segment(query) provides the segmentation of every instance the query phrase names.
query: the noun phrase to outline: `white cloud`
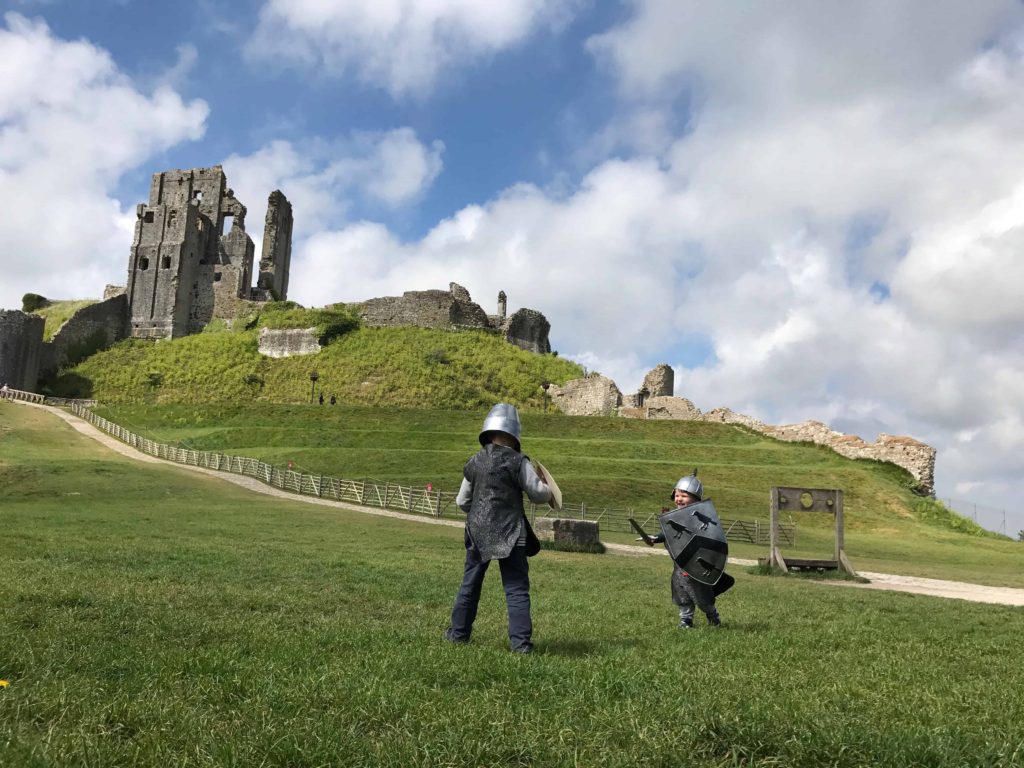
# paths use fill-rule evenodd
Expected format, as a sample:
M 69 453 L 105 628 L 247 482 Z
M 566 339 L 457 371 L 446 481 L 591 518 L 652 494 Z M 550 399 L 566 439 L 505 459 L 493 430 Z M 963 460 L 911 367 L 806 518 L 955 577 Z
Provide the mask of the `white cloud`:
M 575 189 L 556 197 L 532 186 L 512 187 L 486 204 L 468 207 L 438 225 L 420 241 L 406 243 L 377 225 L 357 224 L 318 236 L 298 256 L 318 278 L 293 278 L 294 288 L 321 302 L 463 283 L 486 308 L 499 289 L 544 311 L 552 322 L 552 343 L 591 367 L 613 372 L 625 392 L 637 387 L 644 368 L 662 360 L 677 366 L 677 391 L 705 409 L 725 405 L 775 423 L 820 418 L 872 440 L 879 431 L 912 435 L 939 448 L 939 493 L 960 482 L 997 504 L 1021 496 L 1024 352 L 1024 312 L 1021 250 L 1024 95 L 1024 7 L 1012 2 L 937 3 L 924 10 L 912 2 L 734 4 L 637 0 L 633 19 L 589 44 L 618 80 L 626 107 L 588 149 L 632 147 L 634 159 L 602 162 Z M 675 351 L 676 339 L 707 338 L 714 352 L 709 363 L 688 367 Z M 665 140 L 679 95 L 693 96 L 686 132 Z
M 0 285 L 0 307 L 20 307 L 21 287 L 55 298 L 100 296 L 104 283 L 123 279 L 135 213 L 123 211 L 109 193 L 121 175 L 149 157 L 176 144 L 202 135 L 208 110 L 204 101 L 184 102 L 176 92 L 164 86 L 144 94 L 117 67 L 107 52 L 85 41 L 68 42 L 54 37 L 45 23 L 8 12 L 0 34 L 0 132 L 0 196 L 5 214 L 0 225 L 0 250 L 6 279 Z
M 400 128 L 382 132 L 359 132 L 342 141 L 312 140 L 298 144 L 284 140 L 275 141 L 246 156 L 232 155 L 222 163 L 235 196 L 249 208 L 250 223 L 263 212 L 267 195 L 274 189 L 281 189 L 292 204 L 296 219 L 296 238 L 300 239 L 327 227 L 336 227 L 345 221 L 354 202 L 395 208 L 416 203 L 442 171 L 443 142 L 435 141 L 428 145 L 421 142 L 411 128 Z
M 580 0 L 505 0 L 499 3 L 485 3 L 474 0 L 379 0 L 369 3 L 358 0 L 268 0 L 261 10 L 258 27 L 249 45 L 249 54 L 256 58 L 288 61 L 339 76 L 351 71 L 364 83 L 385 88 L 393 97 L 424 96 L 432 90 L 445 72 L 520 44 L 539 27 L 560 27 L 575 10 Z

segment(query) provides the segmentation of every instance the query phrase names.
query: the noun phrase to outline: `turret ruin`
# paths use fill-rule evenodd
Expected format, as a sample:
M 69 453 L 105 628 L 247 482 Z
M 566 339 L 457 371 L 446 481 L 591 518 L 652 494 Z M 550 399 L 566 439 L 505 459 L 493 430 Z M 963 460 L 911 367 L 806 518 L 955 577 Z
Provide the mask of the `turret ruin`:
M 137 338 L 174 338 L 199 332 L 214 318 L 234 319 L 244 302 L 286 298 L 291 251 L 292 207 L 279 189 L 270 194 L 257 286 L 253 287 L 255 245 L 245 230 L 246 207 L 233 195 L 221 166 L 184 170 L 174 170 L 153 174 L 148 204 L 139 204 L 129 263 L 127 288 L 128 304 L 127 335 Z M 230 231 L 223 233 L 230 220 Z

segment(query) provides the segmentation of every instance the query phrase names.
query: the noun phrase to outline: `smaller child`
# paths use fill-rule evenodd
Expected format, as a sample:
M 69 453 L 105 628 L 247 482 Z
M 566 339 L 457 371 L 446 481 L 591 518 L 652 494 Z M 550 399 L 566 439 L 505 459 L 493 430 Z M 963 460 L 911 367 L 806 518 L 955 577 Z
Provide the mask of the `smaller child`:
M 679 607 L 679 629 L 692 629 L 695 607 L 699 608 L 706 616 L 709 626 L 721 626 L 721 620 L 715 604 L 715 592 L 713 587 L 699 582 L 691 578 L 688 573 L 673 562 L 674 567 L 670 582 L 673 602 Z M 696 469 L 693 474 L 682 478 L 675 484 L 671 497 L 678 509 L 703 500 L 703 487 L 696 475 Z M 666 541 L 664 533 L 646 539 L 649 546 Z

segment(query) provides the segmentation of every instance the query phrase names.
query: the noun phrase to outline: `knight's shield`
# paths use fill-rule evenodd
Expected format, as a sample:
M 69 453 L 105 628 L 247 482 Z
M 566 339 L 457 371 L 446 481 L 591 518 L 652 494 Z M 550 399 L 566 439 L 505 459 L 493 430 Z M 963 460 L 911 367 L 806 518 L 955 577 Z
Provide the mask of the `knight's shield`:
M 708 499 L 685 507 L 677 508 L 660 516 L 659 521 L 668 551 L 673 560 L 696 581 L 713 587 L 722 576 L 727 563 L 728 547 L 726 536 L 713 503 Z

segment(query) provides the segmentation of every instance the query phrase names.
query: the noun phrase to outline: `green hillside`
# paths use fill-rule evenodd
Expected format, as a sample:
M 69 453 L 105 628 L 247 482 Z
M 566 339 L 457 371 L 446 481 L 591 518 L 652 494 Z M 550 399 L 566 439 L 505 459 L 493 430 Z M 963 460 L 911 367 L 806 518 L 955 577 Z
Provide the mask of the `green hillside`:
M 45 319 L 44 330 L 44 341 L 49 341 L 66 321 L 78 311 L 96 303 L 96 300 L 87 299 L 85 300 L 60 300 L 50 302 L 45 306 L 34 309 L 33 313 L 41 316 Z
M 679 632 L 668 593 L 668 558 L 541 552 L 530 564 L 536 652 L 528 658 L 508 652 L 504 598 L 496 567 L 488 575 L 471 644 L 456 647 L 440 641 L 464 565 L 463 531 L 264 496 L 179 467 L 137 462 L 114 453 L 44 411 L 0 400 L 0 520 L 5 540 L 0 565 L 0 762 L 5 766 L 269 766 L 296 768 L 307 766 L 694 766 L 702 768 L 812 766 L 843 768 L 1012 768 L 1024 753 L 1020 643 L 1024 622 L 1022 609 L 763 576 L 736 567 L 736 586 L 718 601 L 725 624 Z M 988 561 L 987 542 L 958 536 L 960 551 Z M 611 422 L 594 420 L 594 440 L 615 442 L 620 436 Z M 381 424 L 433 418 L 382 411 Z M 1023 570 L 1003 555 L 1003 576 L 1020 581 Z M 527 434 L 543 432 L 544 420 L 529 416 Z
M 105 403 L 309 402 L 311 390 L 310 371 L 318 371 L 317 389 L 346 403 L 380 406 L 470 408 L 505 399 L 519 404 L 541 406 L 543 398 L 542 381 L 563 382 L 583 375 L 579 365 L 552 355 L 537 355 L 511 345 L 495 334 L 482 331 L 452 331 L 418 328 L 362 328 L 341 304 L 325 310 L 304 310 L 286 302 L 269 307 L 234 331 L 216 322 L 203 333 L 169 341 L 124 340 L 46 383 L 47 390 L 57 396 L 96 398 Z M 319 354 L 276 359 L 262 356 L 258 351 L 259 328 L 317 328 L 324 346 Z
M 994 574 L 1021 568 L 1024 547 L 985 531 L 935 502 L 912 494 L 910 474 L 890 464 L 847 459 L 821 446 L 781 442 L 737 426 L 711 423 L 583 417 L 523 410 L 523 451 L 544 462 L 558 480 L 567 506 L 584 503 L 595 517 L 606 507 L 631 508 L 644 519 L 668 503 L 668 491 L 679 476 L 695 466 L 724 518 L 767 521 L 769 488 L 775 485 L 839 488 L 844 491 L 848 550 L 858 568 L 945 578 L 990 580 Z M 478 447 L 477 437 L 487 406 L 470 411 L 251 403 L 237 404 L 104 406 L 98 413 L 150 439 L 189 448 L 248 456 L 308 473 L 351 479 L 368 479 L 457 491 L 464 462 Z M 798 545 L 786 551 L 792 555 L 820 556 L 832 553 L 832 517 L 800 514 L 787 520 L 798 524 Z M 631 542 L 633 537 L 606 525 L 601 531 L 604 541 Z M 763 556 L 763 548 L 735 543 L 732 554 L 748 557 Z

